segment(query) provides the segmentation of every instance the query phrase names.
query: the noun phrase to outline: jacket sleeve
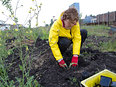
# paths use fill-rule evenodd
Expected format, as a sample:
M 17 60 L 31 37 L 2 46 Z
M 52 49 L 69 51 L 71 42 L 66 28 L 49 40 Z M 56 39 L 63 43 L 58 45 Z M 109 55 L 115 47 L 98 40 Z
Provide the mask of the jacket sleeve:
M 53 54 L 56 60 L 58 60 L 62 58 L 63 58 L 58 45 L 57 42 L 58 44 L 59 34 L 59 30 L 57 26 L 58 26 L 57 23 L 54 23 L 50 30 L 49 35 L 49 44 L 51 48 Z
M 72 38 L 73 46 L 73 56 L 75 54 L 79 55 L 80 53 L 81 41 L 80 28 L 79 24 L 78 22 L 76 26 L 74 26 L 73 36 L 74 34 L 73 40 Z

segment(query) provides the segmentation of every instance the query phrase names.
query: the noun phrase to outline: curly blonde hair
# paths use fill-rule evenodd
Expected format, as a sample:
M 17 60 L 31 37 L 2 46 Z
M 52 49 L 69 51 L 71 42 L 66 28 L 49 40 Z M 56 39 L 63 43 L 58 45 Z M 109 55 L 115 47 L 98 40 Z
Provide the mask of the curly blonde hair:
M 79 20 L 79 16 L 77 15 L 79 15 L 76 9 L 77 8 L 72 7 L 70 8 L 65 11 L 64 12 L 63 16 L 63 20 L 69 19 L 71 21 L 76 21 L 74 20 L 78 21 Z

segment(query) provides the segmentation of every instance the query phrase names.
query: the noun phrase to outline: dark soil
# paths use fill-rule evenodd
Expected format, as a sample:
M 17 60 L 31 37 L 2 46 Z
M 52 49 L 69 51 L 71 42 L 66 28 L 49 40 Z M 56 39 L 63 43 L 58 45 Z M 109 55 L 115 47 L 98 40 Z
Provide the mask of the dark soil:
M 53 56 L 50 48 L 47 42 L 47 40 L 42 40 L 38 38 L 36 44 L 35 42 L 35 47 L 31 47 L 29 48 L 34 50 L 33 51 L 30 55 L 29 59 L 33 59 L 33 61 L 31 67 L 30 75 L 34 75 L 36 80 L 44 87 L 80 87 L 80 81 L 81 81 L 94 74 L 105 69 L 107 69 L 111 70 L 111 71 L 116 73 L 116 52 L 101 52 L 100 50 L 96 50 L 92 48 L 94 47 L 89 47 L 85 48 L 84 46 L 81 48 L 81 54 L 79 57 L 78 68 L 77 70 L 69 69 L 62 69 L 59 67 L 57 62 Z M 10 55 L 7 59 L 7 64 L 12 63 L 13 63 L 9 71 L 9 76 L 11 80 L 15 80 L 15 77 L 22 77 L 21 72 L 19 69 L 19 64 L 21 64 L 20 58 L 17 54 L 18 52 L 16 48 L 14 51 L 14 54 Z M 91 39 L 92 42 L 97 43 L 94 45 L 98 45 L 98 42 L 102 41 L 103 43 L 111 38 L 105 37 L 89 36 L 88 39 Z M 69 48 L 65 53 L 63 56 L 64 56 L 64 59 L 69 66 L 72 56 L 71 49 Z M 88 44 L 90 41 L 87 40 L 83 45 L 84 45 Z M 25 48 L 23 48 L 23 54 L 25 54 Z M 16 57 L 13 57 L 14 56 Z

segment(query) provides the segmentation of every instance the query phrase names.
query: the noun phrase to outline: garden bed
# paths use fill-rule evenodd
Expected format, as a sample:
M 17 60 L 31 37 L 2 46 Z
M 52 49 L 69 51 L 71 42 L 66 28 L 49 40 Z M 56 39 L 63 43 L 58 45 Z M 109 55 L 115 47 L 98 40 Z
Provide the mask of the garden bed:
M 113 52 L 101 52 L 101 50 L 97 49 L 95 49 L 95 46 L 99 48 L 100 44 L 101 46 L 101 40 L 102 42 L 106 42 L 111 39 L 109 37 L 95 36 L 88 36 L 88 38 L 83 45 L 83 46 L 81 49 L 81 54 L 79 57 L 79 61 L 78 70 L 76 71 L 74 71 L 70 69 L 64 70 L 59 67 L 58 64 L 53 56 L 47 41 L 46 40 L 42 40 L 38 38 L 34 48 L 33 47 L 33 46 L 29 48 L 33 49 L 33 53 L 30 53 L 29 59 L 31 59 L 33 60 L 31 65 L 30 76 L 34 75 L 34 78 L 44 87 L 79 87 L 80 85 L 80 81 L 81 81 L 86 78 L 105 69 L 108 69 L 116 73 L 116 52 L 112 51 Z M 17 50 L 16 49 L 13 55 L 8 56 L 6 64 L 8 64 L 13 63 L 9 70 L 9 77 L 10 79 L 15 81 L 15 77 L 21 77 L 22 75 L 22 73 L 19 68 L 19 64 L 21 64 L 20 58 L 19 57 L 16 53 L 19 51 Z M 71 49 L 69 48 L 64 55 L 63 55 L 67 64 L 69 64 L 72 58 Z M 25 54 L 25 47 L 23 50 L 23 54 Z M 91 43 L 94 43 L 90 46 L 87 45 Z M 13 57 L 14 56 L 16 57 Z M 13 59 L 14 58 L 16 59 Z

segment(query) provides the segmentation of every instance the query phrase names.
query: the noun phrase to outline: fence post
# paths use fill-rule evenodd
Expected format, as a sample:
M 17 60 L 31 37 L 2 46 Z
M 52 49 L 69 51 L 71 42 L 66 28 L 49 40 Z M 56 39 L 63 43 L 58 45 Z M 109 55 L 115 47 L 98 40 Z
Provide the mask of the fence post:
M 109 11 L 108 13 L 108 27 L 109 25 Z

